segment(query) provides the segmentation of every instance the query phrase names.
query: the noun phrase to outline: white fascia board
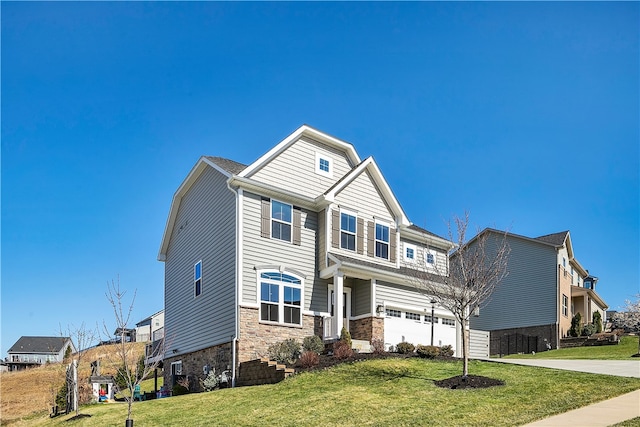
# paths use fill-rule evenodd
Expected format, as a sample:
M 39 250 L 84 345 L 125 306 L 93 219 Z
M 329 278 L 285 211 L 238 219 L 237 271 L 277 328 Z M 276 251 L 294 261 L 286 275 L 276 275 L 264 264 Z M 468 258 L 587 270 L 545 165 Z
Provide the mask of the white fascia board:
M 455 248 L 455 244 L 446 239 L 431 235 L 423 233 L 419 231 L 408 228 L 408 226 L 402 226 L 400 230 L 401 237 L 407 237 L 410 239 L 412 238 L 425 243 L 433 247 L 439 248 L 448 251 Z
M 302 125 L 292 133 L 270 150 L 242 171 L 238 176 L 243 177 L 248 177 L 276 157 L 302 136 L 307 136 L 315 140 L 337 148 L 345 152 L 350 159 L 355 165 L 361 162 L 352 144 L 343 141 L 328 135 L 306 125 Z
M 318 207 L 315 199 L 301 194 L 281 189 L 272 185 L 256 181 L 249 178 L 233 175 L 228 181 L 229 185 L 236 188 L 241 188 L 247 191 L 261 195 L 272 197 L 282 201 L 291 203 L 294 205 L 316 211 Z
M 157 259 L 160 261 L 166 261 L 166 253 L 169 241 L 171 231 L 174 225 L 182 198 L 191 187 L 206 168 L 209 165 L 222 174 L 227 177 L 231 176 L 228 172 L 206 158 L 203 155 L 196 163 L 180 186 L 174 194 L 172 201 L 161 244 Z
M 570 265 L 573 265 L 578 272 L 579 273 L 584 277 L 586 277 L 588 274 L 586 270 L 579 262 L 576 258 L 571 258 L 569 261 Z

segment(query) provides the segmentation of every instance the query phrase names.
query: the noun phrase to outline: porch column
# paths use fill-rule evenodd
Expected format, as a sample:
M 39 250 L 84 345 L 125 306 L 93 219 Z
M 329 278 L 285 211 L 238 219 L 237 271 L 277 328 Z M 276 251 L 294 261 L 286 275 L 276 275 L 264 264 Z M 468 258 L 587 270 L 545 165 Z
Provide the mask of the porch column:
M 344 275 L 341 271 L 336 271 L 333 278 L 334 288 L 334 317 L 333 321 L 336 328 L 336 334 L 338 338 L 344 325 L 343 317 L 344 305 L 343 297 L 344 289 L 343 283 Z

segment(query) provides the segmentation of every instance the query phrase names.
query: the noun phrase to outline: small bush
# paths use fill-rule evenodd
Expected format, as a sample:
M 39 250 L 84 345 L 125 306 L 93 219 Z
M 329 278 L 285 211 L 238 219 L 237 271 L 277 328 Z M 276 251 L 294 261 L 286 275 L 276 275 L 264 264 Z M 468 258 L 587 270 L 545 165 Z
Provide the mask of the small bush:
M 350 346 L 344 341 L 338 341 L 334 343 L 333 352 L 334 358 L 341 360 L 349 358 L 353 355 L 353 351 Z
M 416 347 L 412 344 L 407 342 L 401 342 L 396 345 L 396 351 L 401 354 L 406 354 L 413 353 Z
M 443 357 L 449 357 L 453 356 L 454 352 L 454 351 L 451 345 L 445 345 L 441 347 L 440 348 L 440 356 Z
M 594 311 L 592 317 L 592 322 L 595 326 L 595 333 L 600 333 L 603 331 L 602 316 L 600 312 L 598 311 Z
M 203 380 L 202 385 L 205 391 L 211 391 L 217 388 L 219 384 L 219 377 L 215 375 L 215 374 L 214 370 L 211 370 L 208 374 L 204 381 Z
M 301 346 L 295 339 L 291 338 L 271 345 L 268 349 L 268 354 L 270 359 L 276 361 L 280 363 L 292 365 L 300 357 L 301 353 Z
M 172 396 L 177 396 L 187 394 L 189 393 L 189 389 L 179 384 L 177 384 L 173 386 L 172 391 Z
M 324 350 L 324 344 L 321 338 L 315 335 L 311 336 L 308 336 L 304 338 L 302 346 L 303 350 L 307 352 L 313 352 L 320 355 Z
M 578 314 L 574 315 L 571 321 L 571 327 L 569 331 L 570 336 L 575 337 L 576 337 L 580 336 L 582 331 L 581 320 L 581 313 L 576 313 Z
M 299 365 L 304 368 L 308 368 L 316 366 L 319 364 L 319 356 L 317 352 L 313 351 L 305 351 L 301 356 L 298 362 Z
M 582 336 L 589 336 L 593 335 L 596 331 L 596 326 L 592 324 L 588 324 L 584 326 L 582 330 Z
M 384 341 L 380 339 L 373 339 L 371 342 L 372 353 L 377 354 L 382 354 L 385 352 Z
M 416 352 L 420 357 L 429 359 L 433 359 L 441 355 L 441 350 L 439 347 L 433 346 L 422 345 L 418 345 L 416 349 Z
M 350 349 L 352 346 L 352 341 L 350 333 L 346 328 L 346 327 L 343 326 L 340 336 L 340 341 L 342 341 L 349 345 L 348 346 Z

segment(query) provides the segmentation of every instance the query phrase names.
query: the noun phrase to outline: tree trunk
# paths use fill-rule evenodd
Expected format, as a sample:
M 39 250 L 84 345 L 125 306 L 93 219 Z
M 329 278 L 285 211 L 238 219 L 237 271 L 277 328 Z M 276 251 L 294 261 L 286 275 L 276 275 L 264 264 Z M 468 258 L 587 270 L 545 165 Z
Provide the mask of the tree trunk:
M 463 377 L 467 378 L 468 374 L 468 360 L 469 338 L 469 334 L 467 322 L 466 320 L 462 322 L 463 327 L 462 336 L 463 366 Z

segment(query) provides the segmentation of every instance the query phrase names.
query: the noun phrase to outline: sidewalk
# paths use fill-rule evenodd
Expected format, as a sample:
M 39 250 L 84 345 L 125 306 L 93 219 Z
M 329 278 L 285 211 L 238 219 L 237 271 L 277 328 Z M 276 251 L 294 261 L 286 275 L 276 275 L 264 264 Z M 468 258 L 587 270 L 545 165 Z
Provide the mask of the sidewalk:
M 606 427 L 640 416 L 640 389 L 636 391 L 591 405 L 528 424 L 522 427 Z M 618 376 L 640 378 L 640 361 L 600 360 L 570 360 L 516 359 L 484 359 L 492 362 L 516 364 L 539 367 Z

